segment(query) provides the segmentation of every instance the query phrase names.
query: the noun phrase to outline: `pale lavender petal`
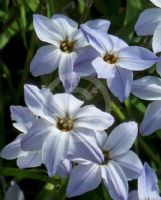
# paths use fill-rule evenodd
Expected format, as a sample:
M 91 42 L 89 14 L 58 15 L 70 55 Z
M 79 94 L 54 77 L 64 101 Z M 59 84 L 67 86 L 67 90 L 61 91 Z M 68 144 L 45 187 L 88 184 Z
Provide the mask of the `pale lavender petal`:
M 100 131 L 104 130 L 108 128 L 113 124 L 114 120 L 113 116 L 111 114 L 104 112 L 92 105 L 88 105 L 83 107 L 79 110 L 79 111 L 75 116 L 74 128 L 75 127 L 81 127 L 88 128 L 96 130 L 100 130 Z
M 77 54 L 73 52 L 74 53 L 62 53 L 59 65 L 59 77 L 62 82 L 63 85 L 66 92 L 71 92 L 77 85 L 79 80 L 79 76 L 77 77 L 75 73 L 73 71 L 73 66 L 75 61 L 77 57 Z
M 101 150 L 98 145 L 95 138 L 95 131 L 85 128 L 75 128 L 70 135 L 70 150 L 68 154 L 68 158 L 72 160 L 75 159 L 81 158 L 83 159 L 92 161 L 98 163 L 102 163 L 103 159 L 103 155 Z
M 114 51 L 117 51 L 122 48 L 127 47 L 128 47 L 128 44 L 118 37 L 117 37 L 113 35 L 110 35 L 109 33 L 110 38 L 111 38 L 114 45 Z
M 102 57 L 99 57 L 95 59 L 92 62 L 92 64 L 97 74 L 97 77 L 100 78 L 105 78 L 105 79 L 114 77 L 115 71 L 116 71 L 115 66 L 114 64 L 110 64 L 104 61 Z
M 93 20 L 90 20 L 85 23 L 86 25 L 93 29 L 100 30 L 106 32 L 108 32 L 109 27 L 111 23 L 110 21 L 103 19 L 97 19 Z
M 127 152 L 130 149 L 134 142 L 137 136 L 138 131 L 138 127 L 136 122 L 130 121 L 132 122 L 126 122 L 122 123 L 115 128 L 113 130 L 109 135 L 109 136 L 106 143 L 103 148 L 103 149 L 108 150 L 111 158 L 113 158 L 113 156 L 117 156 Z
M 51 19 L 54 19 L 54 21 L 57 20 L 58 22 L 62 22 L 62 24 L 64 19 L 65 23 L 69 25 L 74 28 L 78 28 L 78 24 L 73 20 L 67 16 L 62 14 L 54 14 Z
M 154 53 L 156 53 L 161 52 L 161 33 L 160 35 L 161 31 L 161 22 L 156 28 L 154 32 L 152 42 L 152 46 Z
M 12 120 L 16 121 L 16 123 L 13 123 L 14 127 L 18 129 L 20 131 L 24 133 L 28 133 L 27 132 L 31 127 L 33 122 L 36 118 L 36 117 L 27 107 L 17 106 L 11 106 L 10 108 L 11 112 L 11 116 Z
M 141 71 L 149 68 L 158 61 L 158 57 L 150 51 L 149 50 L 142 47 L 134 46 L 130 46 L 132 47 L 127 47 L 123 48 L 117 52 L 118 59 L 116 65 L 117 65 L 123 68 L 136 71 Z
M 13 181 L 12 180 L 11 185 L 7 191 L 5 195 L 4 200 L 25 200 L 25 198 L 23 192 L 20 188 L 16 183 L 17 182 Z
M 159 196 L 158 180 L 156 175 L 152 168 L 146 163 L 144 165 L 144 170 L 141 176 L 139 177 L 138 182 L 138 195 L 140 199 L 149 199 L 151 195 L 152 192 L 156 192 L 158 195 Z
M 80 108 L 84 102 L 82 101 L 81 101 L 75 97 L 71 94 L 65 93 L 61 94 L 55 94 L 53 97 L 53 103 L 55 103 L 55 104 L 59 109 L 59 113 L 62 115 L 58 117 L 65 117 L 67 113 L 71 116 L 69 117 L 75 118 L 75 115 L 78 111 L 79 113 Z
M 61 14 L 55 14 L 54 16 L 53 14 L 52 20 L 56 26 L 57 29 L 60 33 L 64 40 L 66 39 L 70 41 L 73 39 L 72 37 L 75 32 L 76 32 L 78 28 L 78 24 L 73 20 L 66 16 Z
M 59 42 L 63 40 L 63 36 L 57 26 L 52 20 L 47 18 L 48 17 L 41 16 L 43 15 L 34 14 L 33 17 L 34 17 L 34 21 L 33 22 L 34 28 L 38 37 L 40 40 L 54 45 L 55 46 L 59 47 Z
M 156 130 L 161 129 L 161 101 L 155 101 L 157 102 L 153 102 L 148 105 L 143 121 L 141 122 L 139 132 L 140 130 L 141 135 L 146 136 L 151 134 L 156 131 Z
M 133 79 L 133 72 L 129 70 L 118 67 L 115 67 L 115 73 L 113 78 L 109 78 L 107 79 L 107 83 L 108 87 L 113 94 L 117 97 L 118 97 L 121 102 L 128 98 L 129 95 L 131 91 Z
M 136 190 L 134 190 L 130 192 L 128 196 L 128 200 L 139 200 L 138 193 L 138 191 Z
M 91 46 L 95 49 L 102 55 L 106 54 L 106 52 L 110 53 L 113 52 L 114 45 L 113 44 L 111 39 L 106 32 L 100 31 L 95 30 L 88 27 L 87 25 L 83 24 L 81 26 L 81 30 L 82 30 L 84 34 Z
M 53 176 L 57 171 L 62 161 L 67 157 L 69 146 L 69 137 L 68 133 L 65 132 L 63 133 L 57 131 L 57 132 L 54 131 L 48 135 L 43 145 L 42 150 L 42 158 L 43 162 L 45 165 L 48 171 L 48 175 L 51 176 Z
M 160 22 L 161 20 L 161 9 L 157 8 L 153 8 L 149 9 L 146 9 L 146 10 L 142 12 L 137 21 L 135 25 L 135 30 L 138 35 L 146 36 L 147 35 L 153 35 L 155 29 Z
M 129 150 L 129 151 L 121 155 L 117 156 L 113 156 L 113 158 L 112 159 L 116 161 L 121 167 L 125 174 L 127 179 L 129 180 L 136 179 L 140 176 L 143 170 L 143 166 L 138 156 L 133 151 Z
M 161 76 L 161 57 L 160 55 L 158 62 L 156 66 L 156 70 L 159 75 Z
M 58 169 L 56 173 L 58 175 L 62 178 L 65 178 L 69 176 L 72 169 L 72 164 L 69 160 L 65 159 L 66 160 L 63 160 Z
M 149 76 L 147 76 L 140 79 L 136 80 L 133 81 L 132 91 L 132 95 L 133 94 L 141 99 L 148 100 L 161 100 L 161 79 L 157 77 Z
M 24 135 L 25 134 L 22 134 L 18 135 L 16 139 L 12 142 L 7 145 L 1 150 L 0 155 L 2 157 L 6 159 L 13 159 L 17 158 L 20 154 L 22 150 L 21 147 L 20 142 L 22 138 Z
M 161 1 L 159 0 L 150 0 L 154 5 L 160 7 L 161 9 Z
M 104 131 L 95 131 L 96 136 L 96 140 L 98 144 L 99 147 L 102 148 L 107 140 L 108 136 L 108 134 Z
M 52 45 L 47 45 L 49 46 L 44 46 L 38 49 L 36 53 L 31 62 L 30 66 L 30 70 L 33 76 L 38 76 L 51 73 L 52 72 L 59 66 L 59 62 L 61 54 L 60 50 Z
M 98 186 L 101 182 L 102 177 L 101 176 L 101 171 L 99 165 L 91 163 L 92 164 L 86 165 L 79 165 L 77 166 L 72 170 L 68 184 L 67 191 L 67 196 L 70 197 L 77 196 L 89 191 L 90 191 L 98 187 Z
M 41 151 L 30 151 L 32 152 L 27 152 L 27 155 L 25 156 L 19 156 L 17 160 L 17 166 L 22 169 L 24 168 L 37 167 L 41 165 L 42 163 L 42 155 Z
M 56 128 L 51 124 L 50 124 L 46 121 L 42 119 L 37 119 L 39 120 L 35 121 L 33 125 L 27 134 L 23 137 L 21 141 L 22 149 L 26 151 L 32 151 L 39 150 L 41 149 L 45 139 L 51 131 L 55 131 Z
M 109 161 L 108 164 L 109 165 L 103 165 L 102 168 L 102 175 L 103 181 L 106 187 L 109 192 L 111 197 L 115 200 L 126 200 L 128 196 L 128 187 L 127 180 L 124 173 L 121 168 L 117 163 L 113 161 Z
M 24 91 L 25 101 L 28 107 L 34 114 L 42 117 L 48 120 L 49 116 L 46 115 L 46 113 L 52 113 L 55 111 L 51 110 L 51 108 L 49 102 L 48 104 L 48 99 L 52 94 L 49 90 L 45 88 L 41 89 L 40 90 L 37 86 L 25 84 L 24 89 Z M 54 123 L 54 120 L 53 121 Z
M 81 76 L 87 76 L 91 75 L 96 74 L 96 72 L 92 64 L 92 62 L 95 58 L 99 56 L 98 52 L 94 49 L 92 47 L 88 46 L 89 47 L 84 48 L 82 52 L 79 55 L 74 64 L 74 66 L 73 70 Z

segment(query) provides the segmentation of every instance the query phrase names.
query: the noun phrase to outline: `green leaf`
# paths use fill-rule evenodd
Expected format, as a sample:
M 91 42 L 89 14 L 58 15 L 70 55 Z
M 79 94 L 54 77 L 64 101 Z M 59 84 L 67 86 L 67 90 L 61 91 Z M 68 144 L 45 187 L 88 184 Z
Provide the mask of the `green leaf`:
M 79 6 L 79 11 L 81 14 L 84 13 L 86 6 L 85 1 L 83 0 L 78 0 Z
M 46 171 L 42 170 L 34 169 L 26 169 L 28 170 L 13 168 L 4 168 L 0 167 L 0 175 L 3 176 L 14 176 L 15 178 L 22 179 L 27 178 L 37 180 L 44 182 L 53 183 L 58 183 L 60 182 L 60 178 L 56 176 L 55 176 L 51 178 L 50 178 L 46 175 Z
M 26 5 L 34 12 L 36 11 L 40 3 L 40 1 L 38 0 L 25 0 Z
M 141 7 L 141 3 L 140 0 L 134 0 L 136 1 L 132 0 L 127 0 L 127 5 L 125 18 L 124 23 L 124 25 L 126 25 L 133 19 L 137 16 L 140 11 L 142 6 Z
M 19 30 L 18 23 L 15 21 L 14 21 L 9 25 L 11 26 L 8 26 L 2 30 L 2 32 L 0 34 L 0 49 L 2 49 L 11 39 Z

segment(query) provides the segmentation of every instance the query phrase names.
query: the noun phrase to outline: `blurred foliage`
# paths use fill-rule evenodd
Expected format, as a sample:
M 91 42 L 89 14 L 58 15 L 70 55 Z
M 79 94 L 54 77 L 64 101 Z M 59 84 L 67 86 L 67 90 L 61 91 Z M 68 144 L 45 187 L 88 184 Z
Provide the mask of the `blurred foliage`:
M 0 0 L 0 150 L 6 144 L 12 141 L 18 133 L 12 126 L 9 109 L 10 105 L 24 105 L 23 90 L 24 83 L 33 83 L 39 85 L 49 85 L 53 78 L 53 75 L 44 76 L 43 78 L 33 78 L 29 71 L 29 66 L 32 58 L 36 50 L 41 44 L 37 38 L 32 25 L 33 14 L 38 13 L 50 17 L 56 13 L 61 13 L 67 15 L 80 23 L 84 22 L 90 19 L 103 18 L 111 21 L 111 26 L 109 32 L 120 37 L 130 44 L 150 46 L 150 41 L 148 37 L 141 38 L 136 35 L 133 29 L 137 19 L 141 11 L 149 7 L 154 7 L 151 3 L 146 0 L 69 0 Z M 45 200 L 64 200 L 67 180 L 61 180 L 58 178 L 49 178 L 43 169 L 27 170 L 17 170 L 15 161 L 7 161 L 0 158 L 0 199 L 3 199 L 3 195 L 12 179 L 16 180 L 25 194 L 26 199 Z M 145 139 L 139 137 L 134 147 L 135 150 L 143 161 L 146 159 L 158 172 L 159 177 L 161 178 L 161 155 L 158 153 L 161 147 L 161 134 L 159 130 L 157 133 Z M 113 102 L 111 109 L 112 113 L 119 122 L 126 120 L 134 120 L 138 122 L 142 120 L 148 102 L 141 101 L 131 95 L 129 99 L 125 103 L 121 104 L 110 94 Z M 78 197 L 71 199 L 89 200 L 87 199 L 98 200 L 106 200 L 110 199 L 105 188 L 102 187 Z M 97 105 L 101 106 L 102 102 L 98 95 L 97 88 L 92 88 L 88 88 L 90 95 L 89 101 Z M 155 73 L 154 68 L 140 73 L 135 73 L 135 78 L 145 75 Z M 79 86 L 83 88 L 86 84 L 88 80 L 82 80 Z M 63 90 L 61 85 L 55 89 L 55 92 Z M 123 117 L 121 113 L 125 113 Z M 106 83 L 103 84 L 106 88 Z M 56 74 L 54 78 L 58 76 Z

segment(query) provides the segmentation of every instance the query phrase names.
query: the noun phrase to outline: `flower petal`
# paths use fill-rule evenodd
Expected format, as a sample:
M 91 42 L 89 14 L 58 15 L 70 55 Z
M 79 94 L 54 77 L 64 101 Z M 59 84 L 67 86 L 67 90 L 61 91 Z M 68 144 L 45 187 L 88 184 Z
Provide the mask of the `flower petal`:
M 107 79 L 107 83 L 108 87 L 113 94 L 117 97 L 118 97 L 121 102 L 128 98 L 129 95 L 131 91 L 133 79 L 133 72 L 129 70 L 118 67 L 115 67 L 115 73 L 113 78 L 109 78 Z
M 104 112 L 92 105 L 88 105 L 83 107 L 79 110 L 75 116 L 74 128 L 75 127 L 82 127 L 91 129 L 96 130 L 100 130 L 100 131 L 104 130 L 108 128 L 113 124 L 114 120 L 113 116 L 111 114 Z
M 39 150 L 41 149 L 45 139 L 48 135 L 50 132 L 55 130 L 54 126 L 50 124 L 46 121 L 42 119 L 38 119 L 33 125 L 27 134 L 23 137 L 21 141 L 22 149 L 26 151 L 32 151 Z
M 149 9 L 146 9 L 146 10 L 142 12 L 137 21 L 135 25 L 135 30 L 138 35 L 146 36 L 147 35 L 153 35 L 155 29 L 160 22 L 161 18 L 161 9 L 157 8 L 153 8 Z
M 105 131 L 98 131 L 94 133 L 96 134 L 96 140 L 98 144 L 99 148 L 100 146 L 101 148 L 102 149 L 106 141 L 107 141 L 108 135 Z
M 48 89 L 42 88 L 44 89 L 39 89 L 37 86 L 25 84 L 24 89 L 25 101 L 28 107 L 34 114 L 42 117 L 46 119 L 47 119 L 50 117 L 45 114 L 53 113 L 54 111 L 52 110 L 51 112 L 51 108 L 50 105 L 48 101 L 48 99 L 52 94 Z
M 67 39 L 70 41 L 74 38 L 72 38 L 74 32 L 75 33 L 76 32 L 78 28 L 78 24 L 73 20 L 66 16 L 61 14 L 55 14 L 54 16 L 53 14 L 52 20 L 57 27 L 57 30 L 61 33 L 61 37 L 62 36 L 64 40 Z
M 68 133 L 64 132 L 65 133 L 55 132 L 51 132 L 47 137 L 43 145 L 42 150 L 42 159 L 44 164 L 45 164 L 48 171 L 48 175 L 51 176 L 53 176 L 57 171 L 60 166 L 61 162 L 67 157 L 69 144 L 69 137 Z
M 74 71 L 73 73 L 73 66 L 75 61 L 77 57 L 77 54 L 75 53 L 62 53 L 59 65 L 59 77 L 62 82 L 63 85 L 66 92 L 71 92 L 77 85 L 79 80 L 79 76 L 76 75 Z
M 154 53 L 156 53 L 161 52 L 161 33 L 160 35 L 161 29 L 161 24 L 157 26 L 154 32 L 152 42 L 152 46 Z
M 103 19 L 97 19 L 93 20 L 90 20 L 85 23 L 86 25 L 93 29 L 100 30 L 106 32 L 108 32 L 109 27 L 111 23 L 110 21 Z
M 101 175 L 99 166 L 96 164 L 90 163 L 92 164 L 84 165 L 79 165 L 77 166 L 72 170 L 68 184 L 67 191 L 67 196 L 70 197 L 76 196 L 92 190 L 96 188 L 101 182 Z
M 128 200 L 139 200 L 138 193 L 138 191 L 136 190 L 134 190 L 130 192 L 128 198 Z
M 17 162 L 18 167 L 22 169 L 24 168 L 37 167 L 41 165 L 42 163 L 42 157 L 41 153 L 42 155 L 41 151 L 35 151 L 37 152 L 33 151 L 34 152 L 30 151 L 32 152 L 28 152 L 26 156 L 22 156 L 18 157 Z
M 141 135 L 146 136 L 151 134 L 157 130 L 161 128 L 161 101 L 155 101 L 157 102 L 153 102 L 148 105 L 143 121 L 141 122 L 139 132 L 140 130 Z
M 34 57 L 31 62 L 30 67 L 31 74 L 35 76 L 35 77 L 38 76 L 51 73 L 52 72 L 58 67 L 60 58 L 60 54 L 61 54 L 60 50 L 55 47 L 52 45 L 46 45 L 48 46 L 44 46 L 38 49 Z
M 125 175 L 122 170 L 120 166 L 115 162 L 113 161 L 109 161 L 107 166 L 105 165 L 102 166 L 102 175 L 103 181 L 109 192 L 111 197 L 116 200 L 122 200 L 120 199 L 126 200 L 128 195 L 128 186 L 127 181 Z
M 21 140 L 24 135 L 25 134 L 22 134 L 18 135 L 16 139 L 12 142 L 7 145 L 1 150 L 0 155 L 2 158 L 8 159 L 11 160 L 9 159 L 14 159 L 18 157 L 22 151 L 20 143 Z
M 127 69 L 137 71 L 141 71 L 146 69 L 150 67 L 158 61 L 158 57 L 150 51 L 149 50 L 142 47 L 134 46 L 130 46 L 132 47 L 126 47 L 122 49 L 117 52 L 118 59 L 116 64 L 121 67 Z
M 13 124 L 15 128 L 16 128 L 20 131 L 24 133 L 27 133 L 28 131 L 31 127 L 33 122 L 36 118 L 36 117 L 27 107 L 17 106 L 11 106 L 10 108 L 11 112 L 11 116 L 12 120 L 13 120 L 17 122 Z
M 70 117 L 75 118 L 75 114 L 78 112 L 79 112 L 81 105 L 85 102 L 81 101 L 75 97 L 71 94 L 65 93 L 61 94 L 55 94 L 53 97 L 53 101 L 59 109 L 59 112 L 62 116 L 59 117 L 65 117 L 68 113 Z
M 74 64 L 74 69 L 73 67 L 74 72 L 78 73 L 81 76 L 87 76 L 92 75 L 96 73 L 95 69 L 93 68 L 92 61 L 94 59 L 99 55 L 96 50 L 89 46 L 85 48 L 84 49 L 79 55 Z M 88 53 L 88 57 L 87 55 Z
M 33 15 L 34 19 L 33 22 L 34 28 L 38 37 L 40 40 L 54 45 L 55 46 L 59 47 L 60 40 L 61 42 L 63 38 L 63 36 L 57 26 L 52 20 L 47 18 L 47 17 L 42 16 L 42 15 L 35 14 Z
M 114 64 L 110 64 L 104 61 L 102 57 L 99 57 L 95 59 L 92 62 L 92 64 L 97 74 L 97 77 L 100 78 L 105 78 L 105 79 L 114 77 L 115 71 L 116 70 L 114 66 Z
M 128 47 L 128 44 L 118 37 L 110 34 L 109 35 L 114 45 L 114 51 L 117 51 L 122 48 L 127 47 Z
M 102 55 L 106 54 L 106 52 L 110 53 L 114 51 L 113 50 L 114 47 L 111 39 L 106 32 L 100 31 L 95 30 L 90 28 L 85 24 L 82 24 L 80 27 L 91 46 L 95 49 Z
M 62 178 L 68 177 L 72 169 L 72 165 L 70 161 L 66 159 L 64 160 L 63 160 L 58 169 L 56 173 L 58 175 Z
M 128 151 L 127 152 L 123 154 L 118 156 L 114 156 L 112 159 L 116 161 L 121 167 L 125 174 L 127 179 L 129 180 L 136 179 L 140 176 L 143 170 L 143 166 L 139 158 L 133 151 L 130 150 Z
M 133 94 L 141 99 L 148 100 L 161 100 L 161 79 L 157 77 L 149 76 L 145 77 L 144 77 L 140 79 L 136 80 L 133 81 L 132 92 Z
M 72 131 L 70 139 L 70 150 L 68 154 L 68 158 L 71 160 L 80 158 L 98 163 L 102 163 L 103 159 L 103 155 L 101 149 L 99 148 L 95 138 L 95 132 L 92 130 L 85 128 L 76 128 Z
M 161 76 L 161 57 L 160 55 L 158 62 L 156 66 L 156 70 L 159 75 Z
M 115 156 L 120 155 L 127 152 L 131 147 L 135 140 L 137 136 L 138 131 L 138 127 L 136 122 L 130 121 L 132 122 L 126 122 L 122 123 L 115 128 L 113 130 L 108 137 L 107 141 L 103 148 L 103 149 L 108 150 L 111 158 L 112 158 Z
M 11 181 L 11 185 L 7 191 L 5 195 L 4 200 L 25 200 L 25 198 L 23 192 L 16 183 L 15 181 Z
M 158 197 L 159 195 L 158 180 L 156 175 L 155 173 L 150 166 L 146 163 L 144 165 L 144 170 L 141 176 L 139 177 L 138 182 L 138 195 L 140 199 L 149 199 L 150 196 L 153 191 L 157 193 L 158 193 Z
M 154 5 L 161 8 L 161 1 L 159 0 L 150 0 Z

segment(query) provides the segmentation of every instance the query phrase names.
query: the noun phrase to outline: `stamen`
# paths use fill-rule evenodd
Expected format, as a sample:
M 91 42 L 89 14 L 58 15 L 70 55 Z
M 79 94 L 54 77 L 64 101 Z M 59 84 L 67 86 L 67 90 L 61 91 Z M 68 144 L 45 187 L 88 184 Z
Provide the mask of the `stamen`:
M 103 151 L 104 159 L 103 164 L 102 162 L 103 165 L 108 163 L 108 162 L 110 159 L 109 152 L 107 151 Z
M 66 53 L 69 53 L 73 51 L 73 46 L 74 48 L 73 42 L 71 42 L 67 40 L 63 41 L 60 43 L 60 50 Z
M 62 131 L 66 131 L 64 132 L 70 131 L 73 127 L 73 121 L 70 117 L 66 117 L 68 118 L 59 119 L 57 123 L 57 128 Z
M 107 54 L 109 53 L 105 54 L 105 56 L 103 58 L 105 62 L 112 64 L 116 63 L 117 59 L 116 55 L 112 54 Z

